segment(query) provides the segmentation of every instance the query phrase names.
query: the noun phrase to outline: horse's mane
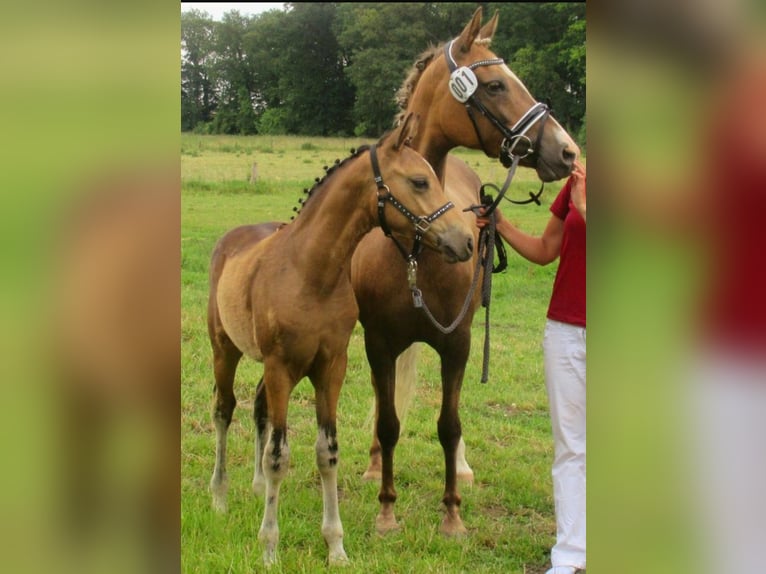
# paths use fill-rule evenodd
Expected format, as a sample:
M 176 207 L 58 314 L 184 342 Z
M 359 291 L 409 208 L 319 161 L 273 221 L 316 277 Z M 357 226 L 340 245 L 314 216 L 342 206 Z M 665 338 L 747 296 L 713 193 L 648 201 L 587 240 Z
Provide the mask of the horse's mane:
M 429 65 L 442 51 L 446 42 L 443 42 L 437 46 L 432 45 L 418 56 L 415 62 L 408 73 L 403 83 L 395 95 L 395 100 L 399 108 L 399 112 L 395 115 L 394 125 L 398 126 L 405 116 L 410 99 L 421 77 L 425 70 Z M 489 46 L 492 38 L 478 38 L 473 42 L 476 44 Z
M 324 165 L 325 174 L 322 178 L 316 177 L 314 185 L 310 188 L 304 188 L 303 191 L 307 198 L 299 198 L 298 202 L 302 207 L 294 206 L 293 211 L 297 213 L 290 218 L 292 220 L 299 214 L 302 208 L 315 193 L 315 191 L 321 187 L 327 179 L 341 167 L 358 156 L 371 147 L 365 144 L 356 149 L 351 149 L 349 156 L 342 160 L 338 159 L 330 166 Z
M 439 53 L 443 49 L 444 43 L 437 46 L 431 46 L 419 55 L 407 75 L 402 85 L 396 93 L 395 100 L 399 108 L 399 112 L 395 115 L 394 126 L 399 125 L 405 116 L 409 101 L 423 73 L 428 66 Z

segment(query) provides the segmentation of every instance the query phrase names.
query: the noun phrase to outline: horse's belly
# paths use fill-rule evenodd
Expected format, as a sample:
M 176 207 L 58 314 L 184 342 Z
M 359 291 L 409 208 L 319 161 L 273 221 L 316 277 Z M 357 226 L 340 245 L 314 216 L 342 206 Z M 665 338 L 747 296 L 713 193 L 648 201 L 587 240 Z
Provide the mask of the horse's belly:
M 226 333 L 240 351 L 258 361 L 263 361 L 263 355 L 257 343 L 256 329 L 252 311 L 252 304 L 248 302 L 250 293 L 245 286 L 250 284 L 240 275 L 246 271 L 232 266 L 227 266 L 223 271 L 219 280 L 217 288 L 216 298 L 220 319 Z

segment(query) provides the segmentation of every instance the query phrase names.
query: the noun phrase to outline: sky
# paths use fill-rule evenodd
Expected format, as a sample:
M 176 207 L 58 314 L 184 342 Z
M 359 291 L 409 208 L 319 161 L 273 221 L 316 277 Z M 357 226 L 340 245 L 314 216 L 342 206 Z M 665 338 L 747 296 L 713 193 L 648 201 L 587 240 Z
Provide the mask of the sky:
M 283 3 L 261 2 L 225 2 L 221 3 L 211 2 L 181 2 L 181 12 L 196 9 L 206 12 L 216 21 L 221 21 L 224 13 L 236 10 L 240 12 L 240 14 L 249 16 L 273 9 L 283 9 Z

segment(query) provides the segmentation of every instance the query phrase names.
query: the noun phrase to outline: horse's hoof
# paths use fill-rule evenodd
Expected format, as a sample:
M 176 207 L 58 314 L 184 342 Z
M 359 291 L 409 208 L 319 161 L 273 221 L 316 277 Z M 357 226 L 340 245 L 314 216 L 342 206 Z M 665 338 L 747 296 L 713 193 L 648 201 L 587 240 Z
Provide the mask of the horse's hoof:
M 277 564 L 277 557 L 276 550 L 272 549 L 264 550 L 263 557 L 263 563 L 266 568 L 269 568 Z
M 340 550 L 330 553 L 328 560 L 329 565 L 333 567 L 342 567 L 349 566 L 350 562 L 344 550 L 341 548 Z
M 467 536 L 468 532 L 459 517 L 456 521 L 455 519 L 449 520 L 444 520 L 441 525 L 440 530 L 444 536 L 452 538 L 462 538 Z
M 219 514 L 226 514 L 228 510 L 226 501 L 222 501 L 214 499 L 213 498 L 212 507 L 215 512 Z
M 218 513 L 223 514 L 227 513 L 227 496 L 226 491 L 222 492 L 218 490 L 213 490 L 212 495 L 212 507 L 214 511 Z
M 387 535 L 387 534 L 401 530 L 401 526 L 397 522 L 394 516 L 390 516 L 386 517 L 378 516 L 376 519 L 376 531 L 378 535 L 383 536 Z
M 373 480 L 377 481 L 381 480 L 382 476 L 381 470 L 373 468 L 368 468 L 363 475 L 363 480 L 368 481 L 373 481 Z

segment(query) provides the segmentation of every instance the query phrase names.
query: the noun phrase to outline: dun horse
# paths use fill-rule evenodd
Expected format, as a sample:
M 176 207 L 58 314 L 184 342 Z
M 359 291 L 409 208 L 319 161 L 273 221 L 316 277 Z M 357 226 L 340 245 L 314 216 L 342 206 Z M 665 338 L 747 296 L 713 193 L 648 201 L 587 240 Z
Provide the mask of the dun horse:
M 220 240 L 212 256 L 208 316 L 208 326 L 213 352 L 216 389 L 213 416 L 216 432 L 216 460 L 211 482 L 214 508 L 226 510 L 226 438 L 236 401 L 233 386 L 236 368 L 243 353 L 264 364 L 264 373 L 256 392 L 255 411 L 257 432 L 254 489 L 265 492 L 265 506 L 259 537 L 264 546 L 264 562 L 269 565 L 277 560 L 279 488 L 288 470 L 290 452 L 287 437 L 287 405 L 292 389 L 306 376 L 315 388 L 317 425 L 316 461 L 322 481 L 324 510 L 321 531 L 328 546 L 330 564 L 347 562 L 337 496 L 338 441 L 336 431 L 336 407 L 347 364 L 347 346 L 359 312 L 350 281 L 350 260 L 361 238 L 380 223 L 403 241 L 421 241 L 448 262 L 466 261 L 473 254 L 473 232 L 443 195 L 443 189 L 431 166 L 407 145 L 417 132 L 417 115 L 408 115 L 401 127 L 368 148 L 362 148 L 328 172 L 327 176 L 314 187 L 298 218 L 273 233 L 260 235 L 249 227 L 232 230 Z
M 476 253 L 472 261 L 449 266 L 427 251 L 416 258 L 415 272 L 404 263 L 402 250 L 377 229 L 362 240 L 352 260 L 352 282 L 359 308 L 376 401 L 376 424 L 366 478 L 382 476 L 379 498 L 381 505 L 376 524 L 379 533 L 398 528 L 393 509 L 397 496 L 393 481 L 393 458 L 400 427 L 394 399 L 414 383 L 416 363 L 411 356 L 420 341 L 429 345 L 441 356 L 442 404 L 437 426 L 445 458 L 445 489 L 442 501 L 447 509 L 440 530 L 449 536 L 466 532 L 458 511 L 461 501 L 456 482 L 459 465 L 462 477 L 471 481 L 474 475 L 462 456 L 464 447 L 458 410 L 461 387 L 470 350 L 472 317 L 480 302 L 480 288 L 470 302 L 461 321 L 457 323 L 473 281 Z M 543 182 L 567 177 L 580 150 L 571 138 L 549 114 L 547 107 L 535 101 L 522 83 L 488 47 L 498 23 L 498 13 L 482 28 L 482 8 L 478 8 L 460 35 L 452 41 L 422 54 L 399 93 L 402 116 L 414 112 L 421 115 L 421 127 L 412 145 L 429 161 L 445 188 L 445 192 L 461 214 L 466 207 L 478 204 L 481 182 L 469 166 L 447 153 L 458 145 L 483 150 L 489 157 L 499 157 L 507 167 L 517 155 L 522 166 L 534 168 Z M 413 309 L 413 282 L 439 327 L 420 309 Z M 478 236 L 474 215 L 468 211 L 462 215 Z M 410 369 L 397 373 L 396 365 L 398 357 Z

